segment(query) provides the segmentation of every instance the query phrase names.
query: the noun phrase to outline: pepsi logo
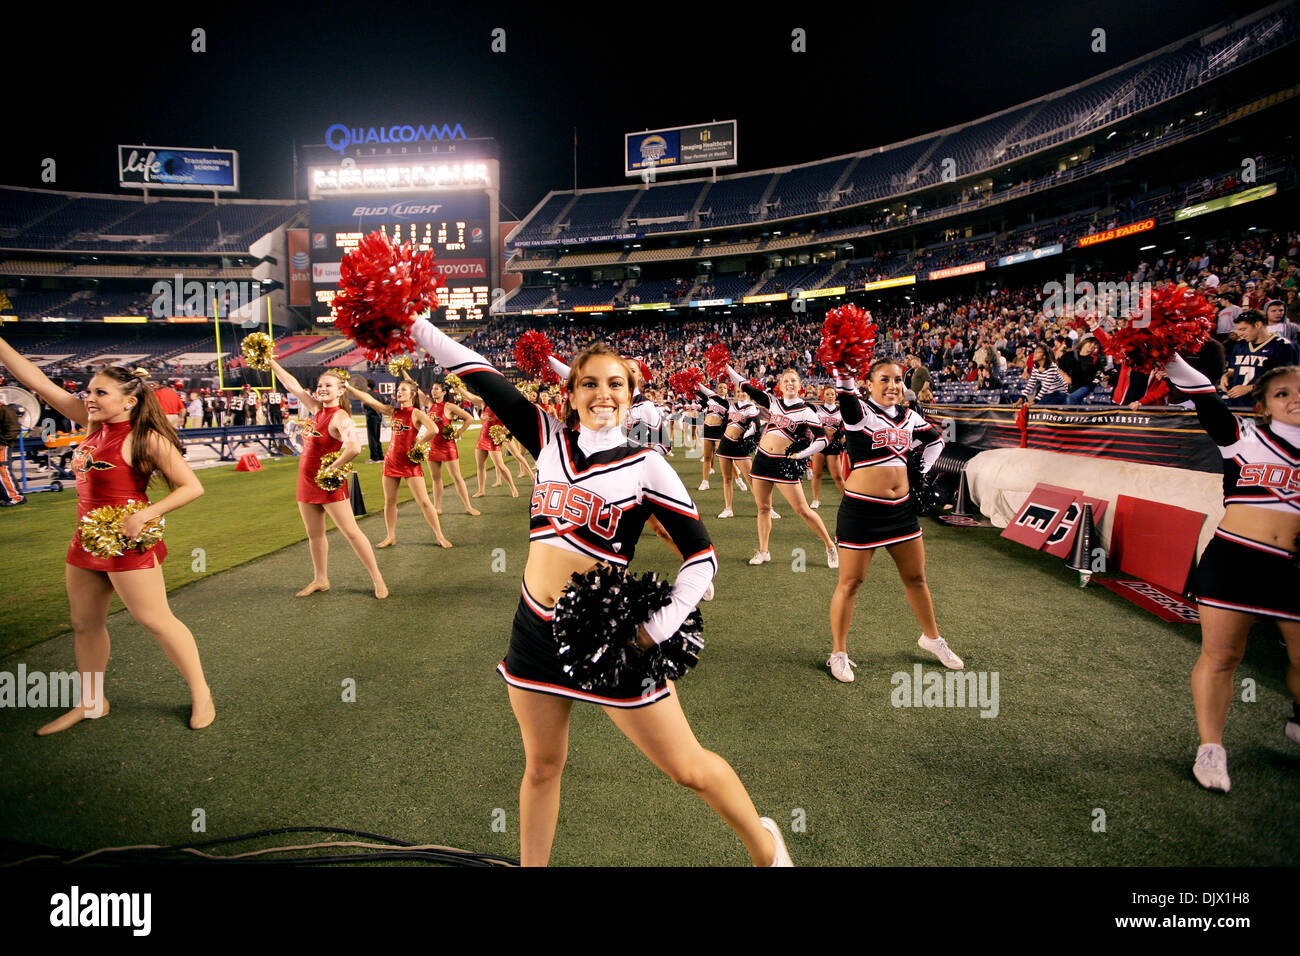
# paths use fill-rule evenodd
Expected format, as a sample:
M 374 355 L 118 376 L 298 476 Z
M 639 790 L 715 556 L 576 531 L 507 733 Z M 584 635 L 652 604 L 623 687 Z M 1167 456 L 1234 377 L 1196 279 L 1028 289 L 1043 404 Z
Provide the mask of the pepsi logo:
M 480 242 L 484 240 L 484 232 L 482 228 L 478 227 L 474 227 L 471 231 L 471 241 Z

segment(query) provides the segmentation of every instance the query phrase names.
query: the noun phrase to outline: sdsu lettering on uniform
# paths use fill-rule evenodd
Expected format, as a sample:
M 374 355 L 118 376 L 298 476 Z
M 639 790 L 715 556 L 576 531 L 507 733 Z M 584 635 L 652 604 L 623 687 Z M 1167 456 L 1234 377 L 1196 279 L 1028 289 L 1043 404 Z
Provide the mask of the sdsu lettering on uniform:
M 872 450 L 887 448 L 899 452 L 905 452 L 910 448 L 912 441 L 911 434 L 906 430 L 891 427 L 878 430 L 872 433 Z
M 566 533 L 559 525 L 585 527 L 606 540 L 612 539 L 624 510 L 610 505 L 593 492 L 576 486 L 561 483 L 547 482 L 536 487 L 531 500 L 531 518 L 559 519 L 558 523 L 552 519 L 552 525 L 559 533 Z
M 1285 491 L 1290 495 L 1300 494 L 1300 469 L 1289 465 L 1253 463 L 1240 466 L 1237 483 L 1238 488 L 1257 486 Z

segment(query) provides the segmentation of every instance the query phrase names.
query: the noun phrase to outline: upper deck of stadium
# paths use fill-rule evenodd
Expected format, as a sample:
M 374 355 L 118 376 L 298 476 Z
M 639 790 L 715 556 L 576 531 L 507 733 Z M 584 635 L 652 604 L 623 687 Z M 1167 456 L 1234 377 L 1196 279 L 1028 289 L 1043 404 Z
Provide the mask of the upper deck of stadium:
M 1287 0 L 1234 21 L 1196 33 L 1081 83 L 971 121 L 900 142 L 804 164 L 731 175 L 549 193 L 507 237 L 507 247 L 516 254 L 508 267 L 517 272 L 557 264 L 551 257 L 569 246 L 730 232 L 745 226 L 769 226 L 814 216 L 853 211 L 907 197 L 933 187 L 985 175 L 1089 137 L 1194 92 L 1293 43 L 1300 35 L 1300 20 L 1294 0 Z M 845 228 L 845 236 L 865 231 L 860 225 Z M 1205 117 L 1206 126 L 1222 119 Z M 1196 131 L 1179 129 L 1182 137 Z

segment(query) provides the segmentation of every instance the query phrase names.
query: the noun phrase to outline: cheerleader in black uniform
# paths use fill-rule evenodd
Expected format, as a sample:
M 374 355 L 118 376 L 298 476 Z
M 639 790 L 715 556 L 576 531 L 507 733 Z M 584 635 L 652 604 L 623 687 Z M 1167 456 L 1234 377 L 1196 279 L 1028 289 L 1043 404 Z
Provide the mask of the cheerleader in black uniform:
M 821 390 L 822 401 L 814 407 L 830 441 L 825 451 L 812 456 L 811 467 L 811 479 L 813 500 L 810 506 L 815 510 L 820 508 L 820 493 L 823 468 L 828 469 L 838 490 L 843 493 L 844 483 L 840 468 L 840 456 L 844 449 L 843 419 L 839 409 L 835 386 L 826 384 Z
M 769 543 L 772 515 L 771 503 L 773 485 L 779 486 L 784 497 L 809 527 L 821 537 L 825 545 L 828 568 L 839 567 L 838 550 L 820 517 L 809 507 L 801 482 L 807 458 L 827 448 L 828 442 L 815 412 L 799 397 L 800 377 L 794 369 L 785 369 L 777 382 L 782 395 L 773 397 L 744 381 L 729 365 L 727 370 L 731 380 L 767 412 L 767 419 L 750 472 L 752 489 L 758 509 L 757 527 L 760 549 L 748 563 L 757 565 L 771 561 Z
M 627 566 L 648 515 L 658 517 L 686 556 L 673 586 L 671 603 L 651 616 L 639 629 L 639 645 L 647 648 L 672 636 L 698 603 L 718 566 L 706 529 L 679 476 L 659 453 L 628 442 L 621 426 L 630 406 L 636 368 L 607 345 L 596 344 L 577 356 L 565 387 L 570 409 L 564 425 L 532 406 L 483 357 L 452 340 L 426 320 L 417 318 L 411 334 L 437 362 L 470 385 L 537 459 L 537 483 L 530 502 L 530 549 L 508 653 L 499 666 L 524 740 L 526 767 L 520 791 L 521 863 L 544 866 L 549 859 L 559 811 L 560 778 L 567 752 L 570 713 L 574 700 L 597 703 L 647 757 L 676 781 L 699 793 L 741 838 L 752 860 L 759 865 L 791 865 L 775 821 L 759 817 L 741 781 L 724 759 L 704 749 L 691 732 L 671 682 L 647 690 L 633 675 L 632 684 L 600 694 L 583 691 L 560 667 L 551 623 L 555 603 L 573 575 L 588 572 L 600 563 Z
M 723 484 L 724 510 L 717 516 L 721 519 L 733 517 L 733 483 L 740 481 L 743 490 L 742 472 L 748 474 L 749 458 L 754 452 L 759 431 L 760 408 L 745 395 L 739 400 L 727 400 L 726 423 L 724 427 L 723 436 L 716 453 L 721 465 Z
M 1289 660 L 1285 681 L 1293 698 L 1293 712 L 1285 727 L 1285 737 L 1300 745 L 1300 569 L 1296 565 L 1300 531 L 1300 368 L 1289 366 L 1268 371 L 1255 384 L 1252 395 L 1265 417 L 1262 423 L 1234 416 L 1209 380 L 1178 355 L 1166 367 L 1170 382 L 1191 397 L 1201 423 L 1224 457 L 1225 512 L 1194 573 L 1203 643 L 1192 677 L 1193 701 L 1201 744 L 1193 767 L 1194 776 L 1204 787 L 1227 792 L 1231 786 L 1222 739 L 1229 705 L 1234 693 L 1236 668 L 1244 656 L 1249 629 L 1258 618 L 1274 619 L 1284 638 Z
M 697 490 L 702 491 L 709 490 L 709 478 L 713 472 L 713 460 L 724 433 L 730 388 L 730 383 L 720 381 L 717 393 L 703 386 L 696 393 L 703 405 L 704 421 L 702 432 L 703 455 L 702 460 L 702 471 L 703 479 Z
M 920 525 L 911 502 L 906 457 L 912 448 L 921 447 L 922 473 L 929 471 L 945 444 L 935 428 L 915 412 L 899 407 L 904 395 L 902 367 L 892 359 L 881 358 L 872 363 L 866 379 L 870 397 L 863 401 L 852 378 L 835 377 L 851 464 L 837 518 L 837 540 L 841 555 L 838 581 L 830 606 L 833 652 L 827 663 L 836 679 L 852 683 L 854 662 L 847 658 L 847 641 L 857 591 L 865 577 L 875 549 L 883 547 L 890 553 L 904 583 L 907 600 L 923 632 L 917 643 L 953 670 L 965 666 L 940 635 L 925 574 L 925 556 Z

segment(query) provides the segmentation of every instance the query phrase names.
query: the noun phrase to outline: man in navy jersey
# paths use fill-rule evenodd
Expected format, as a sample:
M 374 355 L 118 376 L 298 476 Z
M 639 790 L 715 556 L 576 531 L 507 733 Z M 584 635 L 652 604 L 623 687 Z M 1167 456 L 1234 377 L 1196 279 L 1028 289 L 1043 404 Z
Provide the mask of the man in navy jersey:
M 1238 339 L 1232 345 L 1227 358 L 1227 368 L 1220 384 L 1227 393 L 1229 407 L 1253 407 L 1254 403 L 1250 393 L 1255 381 L 1269 369 L 1296 364 L 1297 359 L 1296 348 L 1280 336 L 1269 332 L 1265 315 L 1257 310 L 1241 312 L 1233 325 Z

